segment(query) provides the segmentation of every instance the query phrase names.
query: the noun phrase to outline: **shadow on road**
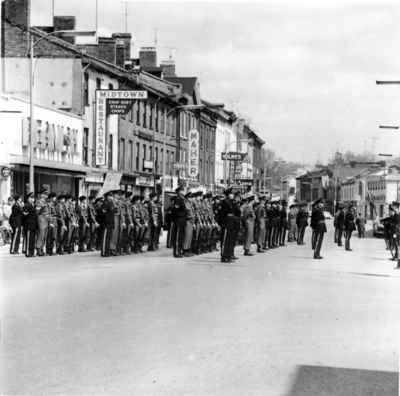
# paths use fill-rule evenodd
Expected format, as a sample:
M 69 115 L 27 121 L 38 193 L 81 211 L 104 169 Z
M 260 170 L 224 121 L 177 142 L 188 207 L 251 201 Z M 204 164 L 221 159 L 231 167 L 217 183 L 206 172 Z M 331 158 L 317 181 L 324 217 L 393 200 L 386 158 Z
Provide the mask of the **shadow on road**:
M 399 391 L 398 386 L 398 373 L 390 372 L 355 369 L 317 366 L 299 366 L 291 389 L 287 396 L 386 396 L 397 396 Z

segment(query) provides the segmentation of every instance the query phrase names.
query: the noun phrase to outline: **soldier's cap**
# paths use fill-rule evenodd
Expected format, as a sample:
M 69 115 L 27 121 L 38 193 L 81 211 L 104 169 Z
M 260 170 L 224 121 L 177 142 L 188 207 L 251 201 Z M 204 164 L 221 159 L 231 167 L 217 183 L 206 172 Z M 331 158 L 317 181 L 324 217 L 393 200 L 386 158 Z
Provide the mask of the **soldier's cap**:
M 131 202 L 138 202 L 136 201 L 140 200 L 140 196 L 138 195 L 134 195 L 133 197 L 132 195 Z
M 188 191 L 190 192 L 188 192 L 185 194 L 185 198 L 191 198 L 193 196 L 192 192 Z
M 94 202 L 96 204 L 100 201 L 104 199 L 103 197 L 97 197 Z
M 91 193 L 88 198 L 90 200 L 96 199 L 97 195 L 98 194 L 92 193 Z
M 212 198 L 212 193 L 211 192 L 207 192 L 204 194 L 204 198 Z
M 158 194 L 155 192 L 151 192 L 149 195 L 149 197 L 150 199 L 156 197 Z
M 255 198 L 254 194 L 250 193 L 247 194 L 242 198 L 250 202 L 251 201 L 255 199 Z
M 65 198 L 68 199 L 69 199 L 73 198 L 71 194 L 70 193 L 66 193 L 68 194 L 65 194 Z
M 307 202 L 303 201 L 301 201 L 298 205 L 302 207 L 307 206 Z
M 175 190 L 176 194 L 177 193 L 181 191 L 184 191 L 184 187 L 182 186 L 178 186 Z
M 233 189 L 232 188 L 229 188 L 225 189 L 224 193 L 226 196 L 232 193 L 233 193 Z
M 49 200 L 50 199 L 55 197 L 58 195 L 54 192 L 50 192 L 48 195 Z
M 295 208 L 299 205 L 295 204 L 291 204 L 289 207 L 290 209 Z
M 114 194 L 114 190 L 110 190 L 104 193 L 104 197 L 108 197 L 109 195 L 113 195 Z
M 26 199 L 31 198 L 29 197 L 34 197 L 34 193 L 32 192 L 30 192 L 26 194 Z
M 142 201 L 143 201 L 147 198 L 145 196 L 141 195 L 139 199 Z
M 313 206 L 317 205 L 323 202 L 323 200 L 324 199 L 320 198 L 318 199 L 313 202 Z
M 287 201 L 285 200 L 281 200 L 280 203 L 282 206 L 287 206 Z
M 65 194 L 60 194 L 57 196 L 57 200 L 59 200 L 65 198 Z
M 48 195 L 49 193 L 49 192 L 46 188 L 42 188 L 39 192 L 39 194 L 43 194 Z
M 126 192 L 125 193 L 125 197 L 128 198 L 132 196 L 133 192 L 132 191 L 128 191 Z
M 21 196 L 17 194 L 12 197 L 12 198 L 16 201 L 21 198 Z
M 83 201 L 87 199 L 87 197 L 83 195 L 79 197 L 79 201 Z
M 197 190 L 196 196 L 199 197 L 203 196 L 203 191 L 199 190 L 198 192 Z
M 257 198 L 261 201 L 266 201 L 267 199 L 268 198 L 264 195 L 261 195 Z

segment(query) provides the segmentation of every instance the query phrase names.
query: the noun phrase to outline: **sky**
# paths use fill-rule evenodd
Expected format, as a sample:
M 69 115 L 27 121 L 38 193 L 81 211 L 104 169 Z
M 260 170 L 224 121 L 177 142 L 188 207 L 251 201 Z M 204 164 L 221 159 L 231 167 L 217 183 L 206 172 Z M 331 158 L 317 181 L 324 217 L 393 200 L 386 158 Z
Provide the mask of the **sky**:
M 176 47 L 172 52 L 178 76 L 199 76 L 201 97 L 212 102 L 225 103 L 226 109 L 232 109 L 249 120 L 251 126 L 266 142 L 266 147 L 274 150 L 286 160 L 297 161 L 310 164 L 316 161 L 326 162 L 336 150 L 369 151 L 400 155 L 400 132 L 378 130 L 378 124 L 400 125 L 400 85 L 376 85 L 376 80 L 400 80 L 400 2 L 388 0 L 342 0 L 306 1 L 297 0 L 235 1 L 216 1 L 196 2 L 188 0 L 175 2 L 130 1 L 127 5 L 128 15 L 127 20 L 128 30 L 133 36 L 133 54 L 141 47 L 154 45 L 156 30 L 159 49 L 159 60 L 167 59 L 171 51 L 166 47 Z M 94 30 L 95 24 L 95 0 L 54 0 L 56 15 L 76 15 L 78 29 Z M 125 30 L 124 5 L 120 0 L 99 0 L 99 34 L 106 35 Z M 52 0 L 33 0 L 34 9 L 33 22 L 39 25 L 50 24 Z

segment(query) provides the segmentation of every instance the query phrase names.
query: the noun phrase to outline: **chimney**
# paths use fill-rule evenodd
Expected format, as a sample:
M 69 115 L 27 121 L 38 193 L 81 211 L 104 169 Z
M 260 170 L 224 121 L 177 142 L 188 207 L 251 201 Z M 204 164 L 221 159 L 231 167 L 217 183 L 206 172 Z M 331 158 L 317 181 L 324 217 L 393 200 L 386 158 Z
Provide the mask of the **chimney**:
M 23 28 L 27 28 L 28 24 L 29 4 L 29 0 L 5 0 L 2 4 L 2 18 L 6 19 L 10 22 Z
M 116 45 L 115 40 L 114 38 L 106 37 L 99 37 L 98 40 L 98 56 L 99 58 L 111 63 L 115 64 L 116 62 Z
M 54 30 L 56 31 L 61 30 L 75 30 L 76 24 L 76 18 L 73 16 L 54 16 L 53 21 Z M 64 40 L 72 44 L 75 44 L 75 37 L 63 37 L 61 36 Z
M 116 43 L 116 64 L 121 67 L 124 67 L 125 61 L 129 60 L 131 56 L 131 43 L 132 35 L 129 33 L 116 33 L 112 34 L 112 38 L 114 38 Z
M 157 67 L 157 55 L 156 48 L 154 47 L 141 47 L 140 51 L 139 52 L 140 66 L 144 68 L 149 67 Z
M 173 60 L 164 60 L 166 61 L 162 61 L 160 65 L 164 77 L 176 77 L 175 70 L 175 61 Z

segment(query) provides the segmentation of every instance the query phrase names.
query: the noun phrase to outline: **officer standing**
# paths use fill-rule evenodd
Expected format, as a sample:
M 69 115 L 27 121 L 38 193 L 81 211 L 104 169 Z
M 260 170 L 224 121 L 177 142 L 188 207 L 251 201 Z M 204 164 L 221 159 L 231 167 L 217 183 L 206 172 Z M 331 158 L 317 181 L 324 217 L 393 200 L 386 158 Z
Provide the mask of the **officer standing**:
M 250 251 L 254 238 L 255 213 L 252 204 L 254 200 L 254 195 L 250 193 L 244 198 L 244 202 L 245 201 L 242 207 L 242 220 L 244 227 L 244 253 L 245 256 L 254 256 Z
M 56 204 L 57 206 L 57 196 L 55 192 L 51 192 L 48 197 L 48 208 L 49 212 L 48 223 L 48 229 L 46 247 L 46 251 L 47 255 L 53 255 L 55 245 L 56 245 L 58 233 L 58 218 Z
M 308 225 L 308 219 L 309 215 L 307 209 L 307 203 L 303 202 L 299 204 L 300 208 L 297 214 L 296 219 L 296 224 L 298 229 L 297 242 L 298 245 L 304 245 L 304 236 L 306 228 Z
M 285 200 L 284 200 L 281 201 L 280 210 L 280 218 L 279 225 L 280 223 L 279 242 L 279 246 L 285 246 L 286 234 L 288 227 L 287 203 Z
M 396 248 L 395 261 L 397 258 L 397 265 L 396 269 L 400 269 L 399 245 L 400 239 L 400 215 L 399 211 L 400 203 L 396 201 L 394 201 L 391 206 L 392 208 L 393 213 L 391 217 L 390 218 L 390 222 L 391 230 L 392 234 L 395 239 Z
M 79 202 L 76 208 L 76 212 L 78 225 L 79 229 L 79 239 L 78 252 L 86 252 L 89 240 L 90 239 L 89 234 L 89 228 L 88 213 L 87 200 L 86 196 L 79 196 Z
M 10 247 L 10 254 L 19 254 L 19 248 L 22 230 L 23 220 L 23 211 L 24 205 L 21 196 L 16 195 L 14 198 L 15 201 L 11 209 L 11 214 L 9 219 L 9 223 L 11 227 L 12 231 L 12 235 Z
M 265 213 L 266 229 L 266 233 L 265 237 L 264 250 L 271 249 L 272 247 L 272 223 L 273 213 L 271 203 L 270 201 L 267 201 L 265 206 L 266 210 L 265 209 L 266 215 Z
M 172 237 L 174 225 L 175 224 L 172 217 L 175 201 L 175 197 L 171 197 L 170 204 L 166 211 L 165 215 L 165 219 L 167 232 L 167 248 L 172 248 Z
M 67 216 L 65 202 L 65 198 L 66 198 L 64 194 L 60 194 L 57 198 L 56 210 L 57 218 L 57 254 L 62 255 L 64 254 L 64 250 L 67 243 L 68 237 Z
M 125 226 L 121 231 L 120 246 L 120 250 L 123 255 L 131 253 L 131 241 L 133 226 L 131 202 L 130 199 L 132 192 L 127 191 L 123 197 L 122 195 L 120 199 L 121 205 L 121 217 Z
M 96 196 L 95 194 L 91 194 L 89 195 L 88 204 L 88 212 L 89 234 L 89 239 L 87 251 L 94 251 L 96 247 L 97 240 L 97 236 L 99 225 L 97 221 L 97 214 L 95 206 L 95 200 Z
M 141 246 L 141 241 L 142 223 L 140 209 L 140 198 L 138 195 L 134 195 L 131 200 L 132 205 L 131 210 L 131 215 L 133 224 L 133 228 L 131 242 L 131 247 L 134 254 L 141 252 L 142 244 Z
M 156 251 L 155 246 L 157 245 L 158 235 L 159 220 L 158 205 L 156 204 L 157 196 L 157 192 L 151 192 L 149 196 L 150 200 L 148 205 L 149 213 L 149 238 L 148 251 Z
M 259 253 L 263 253 L 266 251 L 263 249 L 265 241 L 266 223 L 266 212 L 265 207 L 266 197 L 264 196 L 260 196 L 259 199 L 259 203 L 256 208 L 255 212 L 255 216 L 257 233 L 256 239 L 257 245 L 257 252 Z
M 114 190 L 113 193 L 114 215 L 114 219 L 111 238 L 110 241 L 110 255 L 115 256 L 120 255 L 119 247 L 120 247 L 121 224 L 121 213 L 120 194 L 120 190 Z
M 184 197 L 184 202 L 186 213 L 186 219 L 184 235 L 183 248 L 183 252 L 184 257 L 190 257 L 194 255 L 191 251 L 192 242 L 194 226 L 194 218 L 193 205 L 191 201 L 192 199 L 192 193 L 188 192 Z
M 184 187 L 180 186 L 175 190 L 177 195 L 174 201 L 174 207 L 172 212 L 172 216 L 174 224 L 175 224 L 172 236 L 173 253 L 174 257 L 178 258 L 183 257 L 183 247 L 184 235 L 186 223 L 186 212 L 185 199 L 183 193 L 183 188 Z
M 24 219 L 24 227 L 26 234 L 26 240 L 25 244 L 26 248 L 26 254 L 25 252 L 26 257 L 34 257 L 35 253 L 35 241 L 36 235 L 38 228 L 38 217 L 35 205 L 34 198 L 34 193 L 28 193 L 27 196 L 23 211 Z
M 48 192 L 46 189 L 41 189 L 39 195 L 39 199 L 36 201 L 35 206 L 37 215 L 38 225 L 38 231 L 36 241 L 37 256 L 44 256 L 45 254 L 44 250 L 47 238 L 49 218 L 49 207 L 47 202 Z
M 343 204 L 339 204 L 339 210 L 336 216 L 336 222 L 335 226 L 336 240 L 339 247 L 342 246 L 342 239 L 343 233 L 345 230 L 345 217 L 344 208 Z
M 297 214 L 297 206 L 296 204 L 292 204 L 289 208 L 288 221 L 288 230 L 289 228 L 288 237 L 288 242 L 292 242 L 296 241 L 297 237 L 297 233 L 298 233 L 296 220 Z
M 314 259 L 322 259 L 320 253 L 322 245 L 324 235 L 327 231 L 325 221 L 325 217 L 323 211 L 323 204 L 321 198 L 315 202 L 314 221 L 315 240 Z
M 356 229 L 354 212 L 355 214 L 354 208 L 352 204 L 349 204 L 348 208 L 345 215 L 344 225 L 345 231 L 345 250 L 347 251 L 351 251 L 350 242 L 352 234 L 352 232 Z
M 114 215 L 119 211 L 114 202 L 113 191 L 108 191 L 104 196 L 104 201 L 102 205 L 101 210 L 103 215 L 104 227 L 102 239 L 101 250 L 101 257 L 110 257 L 111 253 L 110 245 L 115 225 L 115 220 L 116 216 Z

